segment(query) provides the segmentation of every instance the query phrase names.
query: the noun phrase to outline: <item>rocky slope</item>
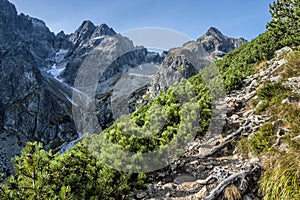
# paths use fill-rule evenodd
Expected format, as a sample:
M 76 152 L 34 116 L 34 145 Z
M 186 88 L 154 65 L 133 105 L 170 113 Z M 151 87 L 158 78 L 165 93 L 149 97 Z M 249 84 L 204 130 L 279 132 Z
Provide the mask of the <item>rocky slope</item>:
M 300 86 L 299 77 L 294 72 L 295 77 L 285 78 L 290 64 L 287 59 L 293 51 L 289 46 L 275 52 L 276 56 L 271 60 L 266 62 L 264 66 L 256 65 L 257 73 L 245 79 L 242 90 L 234 91 L 225 98 L 220 99 L 213 108 L 218 111 L 220 118 L 226 119 L 223 130 L 216 134 L 209 133 L 205 137 L 190 144 L 182 157 L 165 169 L 153 173 L 152 177 L 152 181 L 147 190 L 135 192 L 130 195 L 132 199 L 179 199 L 183 200 L 198 199 L 241 199 L 245 200 L 262 199 L 258 192 L 258 181 L 262 174 L 262 170 L 270 160 L 270 155 L 258 155 L 251 151 L 242 152 L 244 147 L 237 142 L 241 137 L 245 139 L 249 142 L 260 134 L 261 127 L 270 124 L 275 127 L 276 137 L 270 145 L 275 151 L 284 152 L 292 152 L 292 147 L 289 142 L 299 140 L 299 135 L 288 139 L 283 139 L 291 130 L 281 123 L 286 121 L 283 116 L 278 117 L 276 113 L 268 111 L 262 112 L 260 110 L 262 102 L 252 104 L 259 99 L 259 89 L 270 83 L 274 84 L 279 83 L 285 85 L 287 90 L 291 90 L 291 95 L 278 103 L 279 106 L 285 105 L 290 106 L 294 104 L 300 105 L 296 97 L 299 96 Z
M 171 49 L 166 57 L 163 62 L 160 68 L 153 78 L 149 91 L 152 97 L 155 97 L 161 91 L 165 91 L 172 85 L 176 82 L 179 82 L 183 78 L 187 79 L 194 75 L 198 73 L 199 70 L 205 68 L 215 60 L 220 58 L 229 52 L 247 42 L 244 38 L 237 39 L 228 37 L 223 35 L 218 29 L 214 28 L 210 28 L 207 32 L 196 41 L 191 41 L 185 44 L 180 48 Z

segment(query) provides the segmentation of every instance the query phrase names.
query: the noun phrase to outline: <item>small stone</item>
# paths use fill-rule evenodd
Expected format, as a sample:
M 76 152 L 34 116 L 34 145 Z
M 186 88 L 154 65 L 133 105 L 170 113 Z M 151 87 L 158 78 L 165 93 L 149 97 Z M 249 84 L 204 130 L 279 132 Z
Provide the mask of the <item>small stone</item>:
M 289 153 L 291 151 L 288 144 L 282 144 L 281 146 L 280 144 L 279 151 Z
M 205 170 L 205 166 L 201 165 L 199 165 L 198 168 L 198 172 L 201 173 Z
M 193 170 L 191 168 L 187 168 L 186 171 L 188 173 L 192 173 Z
M 260 159 L 256 157 L 257 158 L 252 158 L 250 161 L 250 163 L 256 163 L 260 162 Z
M 290 102 L 289 98 L 286 98 L 282 100 L 281 103 L 281 104 L 285 104 L 290 103 Z
M 296 141 L 300 140 L 300 135 L 297 136 L 293 138 L 292 137 L 292 141 Z
M 259 74 L 262 78 L 266 73 L 265 71 L 260 71 Z
M 146 197 L 147 195 L 147 193 L 145 192 L 141 192 L 137 194 L 136 197 L 137 199 L 141 199 Z
M 171 171 L 175 171 L 175 170 L 177 167 L 177 165 L 175 164 L 170 164 Z
M 149 194 L 153 194 L 156 190 L 154 186 L 152 185 L 154 184 L 150 184 L 147 186 L 147 190 Z
M 199 199 L 204 199 L 206 197 L 207 191 L 208 191 L 206 186 L 204 186 L 199 192 L 195 194 L 195 197 Z
M 249 197 L 251 196 L 245 195 L 244 194 L 243 200 L 253 200 L 253 198 Z
M 276 58 L 277 57 L 281 57 L 292 51 L 292 48 L 291 48 L 287 46 L 285 47 L 282 48 L 282 49 L 275 51 Z
M 234 115 L 231 116 L 231 119 L 235 121 L 240 118 L 239 117 L 239 116 L 234 114 Z
M 238 169 L 242 167 L 242 164 L 239 164 L 234 167 Z
M 197 160 L 190 162 L 189 165 L 196 165 L 200 162 Z
M 253 110 L 250 110 L 246 111 L 244 114 L 243 112 L 243 117 L 247 117 L 253 113 Z
M 213 169 L 214 166 L 213 165 L 209 165 L 205 167 L 208 169 Z
M 163 191 L 164 190 L 171 190 L 177 188 L 175 187 L 177 186 L 172 183 L 168 183 L 162 186 Z
M 171 193 L 169 191 L 166 195 L 166 197 L 171 197 Z
M 262 99 L 261 102 L 260 100 L 256 106 L 256 109 L 263 104 L 263 103 Z
M 278 82 L 282 80 L 282 77 L 279 75 L 275 77 L 271 77 L 270 80 L 272 82 Z

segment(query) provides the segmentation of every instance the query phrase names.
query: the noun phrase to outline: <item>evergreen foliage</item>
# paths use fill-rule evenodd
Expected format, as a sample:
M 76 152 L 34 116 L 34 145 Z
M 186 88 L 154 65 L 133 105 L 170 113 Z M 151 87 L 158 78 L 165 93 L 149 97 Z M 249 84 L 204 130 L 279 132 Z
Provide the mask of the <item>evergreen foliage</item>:
M 30 199 L 34 200 L 55 199 L 109 199 L 113 198 L 120 199 L 131 189 L 135 187 L 142 187 L 144 178 L 142 175 L 128 174 L 116 170 L 104 165 L 94 158 L 82 143 L 80 143 L 70 150 L 62 154 L 58 154 L 53 155 L 51 151 L 45 151 L 40 143 L 34 142 L 27 144 L 21 155 L 16 157 L 14 165 L 15 167 L 15 176 L 11 176 L 6 180 L 6 184 L 2 186 L 1 199 Z
M 270 6 L 270 11 L 272 15 L 272 21 L 267 24 L 268 29 L 270 30 L 271 36 L 275 38 L 279 42 L 281 46 L 291 45 L 295 46 L 300 44 L 300 33 L 299 35 L 300 29 L 300 0 L 279 0 L 272 3 L 274 4 Z

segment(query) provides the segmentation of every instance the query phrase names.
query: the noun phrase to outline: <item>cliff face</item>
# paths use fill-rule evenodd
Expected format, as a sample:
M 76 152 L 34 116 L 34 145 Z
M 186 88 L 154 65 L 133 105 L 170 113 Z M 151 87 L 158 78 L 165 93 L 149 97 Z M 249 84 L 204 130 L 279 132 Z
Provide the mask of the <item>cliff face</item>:
M 7 1 L 1 0 L 0 22 L 1 26 L 0 37 L 0 70 L 1 77 L 0 81 L 1 99 L 0 97 L 1 112 L 1 118 L 0 129 L 1 139 L 0 143 L 1 149 L 1 167 L 5 169 L 7 173 L 11 173 L 11 158 L 20 153 L 26 142 L 36 140 L 43 142 L 47 148 L 51 148 L 55 149 L 65 142 L 73 140 L 77 135 L 72 119 L 71 110 L 71 105 L 64 94 L 71 94 L 71 91 L 66 88 L 46 73 L 43 71 L 51 62 L 50 58 L 55 54 L 55 35 L 51 33 L 42 21 L 23 15 L 18 15 L 14 6 Z
M 199 70 L 204 68 L 211 64 L 215 60 L 220 58 L 229 52 L 233 50 L 243 44 L 247 42 L 244 38 L 237 39 L 228 37 L 223 35 L 218 29 L 214 28 L 210 28 L 207 33 L 202 36 L 196 41 L 192 41 L 185 44 L 180 48 L 171 49 L 166 57 L 163 62 L 160 68 L 156 74 L 151 82 L 151 85 L 149 89 L 152 97 L 155 97 L 161 91 L 166 91 L 170 86 L 176 82 L 179 82 L 183 78 L 187 79 L 194 75 L 198 73 Z

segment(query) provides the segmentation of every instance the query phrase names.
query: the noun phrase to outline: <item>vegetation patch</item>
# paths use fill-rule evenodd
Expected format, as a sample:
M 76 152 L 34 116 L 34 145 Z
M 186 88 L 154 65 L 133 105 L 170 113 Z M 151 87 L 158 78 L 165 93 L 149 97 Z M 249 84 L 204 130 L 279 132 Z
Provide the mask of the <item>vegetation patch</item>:
M 300 199 L 300 152 L 296 152 L 292 153 L 278 153 L 275 155 L 270 157 L 269 162 L 265 166 L 265 170 L 263 175 L 260 181 L 260 191 L 263 196 L 263 200 L 273 200 L 277 199 L 288 200 L 293 200 Z

